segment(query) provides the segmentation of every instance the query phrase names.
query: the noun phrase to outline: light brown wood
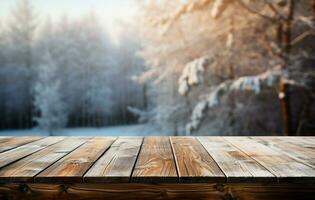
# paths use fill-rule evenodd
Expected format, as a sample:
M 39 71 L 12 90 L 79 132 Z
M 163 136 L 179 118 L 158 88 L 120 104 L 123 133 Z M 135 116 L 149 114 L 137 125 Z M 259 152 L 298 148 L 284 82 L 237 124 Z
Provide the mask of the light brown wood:
M 84 177 L 84 182 L 94 183 L 101 182 L 129 182 L 132 172 L 134 166 L 142 143 L 142 137 L 121 137 L 115 141 L 107 152 L 100 158 L 98 160 L 91 168 Z
M 0 138 L 0 153 L 17 147 L 40 139 L 43 137 L 7 137 L 5 138 Z
M 48 138 L 44 138 L 34 142 L 27 144 L 21 146 L 2 153 L 0 153 L 0 168 L 1 168 L 7 165 L 38 151 L 45 148 L 46 147 L 56 143 L 64 139 L 64 137 L 50 137 Z
M 178 178 L 174 159 L 169 139 L 169 137 L 146 137 L 144 140 L 135 168 L 132 175 L 131 181 L 134 182 L 178 182 Z
M 269 147 L 287 155 L 294 158 L 299 161 L 314 168 L 315 168 L 315 141 L 313 141 L 309 138 L 299 138 L 287 137 L 283 138 L 273 137 L 255 137 L 257 138 L 252 138 L 252 139 Z
M 0 153 L 0 182 L 5 183 L 54 183 L 58 184 L 63 183 L 124 183 L 128 182 L 152 184 L 171 182 L 179 184 L 190 183 L 200 183 L 204 182 L 221 183 L 226 181 L 230 183 L 238 183 L 245 182 L 249 184 L 277 181 L 284 183 L 300 183 L 311 184 L 315 183 L 314 151 L 315 137 L 261 137 L 170 137 L 146 137 L 142 142 L 142 137 L 123 137 L 114 142 L 116 138 L 110 137 L 82 138 L 72 137 L 47 137 L 14 148 Z M 3 144 L 3 148 L 11 148 L 15 138 L 0 137 L 0 142 L 6 142 L 8 147 Z
M 314 181 L 315 175 L 315 169 L 308 166 L 300 162 L 285 154 L 275 150 L 262 144 L 257 142 L 254 140 L 247 137 L 226 137 L 225 139 L 238 148 L 254 159 L 266 168 L 275 175 L 277 176 L 279 182 L 307 182 Z
M 265 168 L 247 155 L 229 143 L 221 137 L 199 137 L 198 139 L 225 174 L 228 182 L 275 182 L 277 181 L 276 177 Z
M 212 184 L 208 183 L 190 184 L 133 184 L 129 183 L 125 184 L 86 184 L 56 185 L 58 184 L 9 184 L 0 186 L 0 199 L 9 200 L 23 199 L 24 200 L 68 200 L 72 199 L 79 200 L 102 200 L 106 199 L 121 200 L 137 200 L 141 199 L 146 200 L 162 199 L 169 200 L 255 200 L 309 200 L 314 199 L 315 192 L 315 188 L 314 184 Z
M 89 139 L 85 137 L 78 137 L 76 138 L 68 138 L 39 151 L 12 164 L 5 167 L 0 170 L 0 183 L 21 182 L 19 183 L 26 182 L 33 182 L 33 177 L 70 152 L 81 145 Z
M 83 175 L 110 146 L 114 142 L 115 138 L 111 137 L 96 137 L 86 142 L 84 145 L 83 145 L 66 156 L 56 162 L 51 166 L 41 173 L 35 177 L 35 182 L 49 183 L 60 182 L 75 183 L 79 183 L 83 181 Z
M 225 176 L 220 169 L 216 163 L 213 159 L 198 141 L 193 137 L 171 137 L 171 142 L 173 149 L 177 167 L 180 182 L 225 182 Z

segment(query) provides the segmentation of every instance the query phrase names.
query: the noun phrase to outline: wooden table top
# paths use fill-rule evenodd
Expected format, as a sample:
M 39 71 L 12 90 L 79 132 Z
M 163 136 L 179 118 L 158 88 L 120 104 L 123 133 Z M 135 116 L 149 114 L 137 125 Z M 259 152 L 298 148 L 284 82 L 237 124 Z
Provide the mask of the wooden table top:
M 225 183 L 251 183 L 282 182 L 315 183 L 315 137 L 117 137 L 0 137 L 0 183 L 130 183 Z

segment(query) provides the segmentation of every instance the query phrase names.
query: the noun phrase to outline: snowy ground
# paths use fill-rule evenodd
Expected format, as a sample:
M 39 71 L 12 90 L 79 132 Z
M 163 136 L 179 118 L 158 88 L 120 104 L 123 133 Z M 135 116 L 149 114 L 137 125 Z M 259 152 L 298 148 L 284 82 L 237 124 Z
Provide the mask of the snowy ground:
M 168 135 L 167 133 L 163 132 L 156 127 L 152 125 L 148 124 L 145 124 L 141 125 L 120 126 L 101 128 L 77 128 L 65 129 L 54 133 L 54 135 L 75 136 L 91 136 L 89 135 L 96 136 L 133 136 L 164 135 Z M 0 131 L 0 136 L 48 136 L 49 134 L 48 132 L 34 129 L 31 129 L 27 130 L 12 130 Z

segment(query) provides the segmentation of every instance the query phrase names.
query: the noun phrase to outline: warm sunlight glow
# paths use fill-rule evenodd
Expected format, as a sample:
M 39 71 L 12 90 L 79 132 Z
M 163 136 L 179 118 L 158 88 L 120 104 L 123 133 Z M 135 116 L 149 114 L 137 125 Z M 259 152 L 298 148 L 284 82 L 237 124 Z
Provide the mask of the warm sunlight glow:
M 60 17 L 65 15 L 71 18 L 76 17 L 80 17 L 81 15 L 92 11 L 100 18 L 102 24 L 107 28 L 112 37 L 116 40 L 120 31 L 119 27 L 115 26 L 115 22 L 121 20 L 126 21 L 131 20 L 133 16 L 135 16 L 137 12 L 137 8 L 135 0 L 32 0 L 32 4 L 35 9 L 36 14 L 41 20 L 45 20 L 48 16 L 53 19 L 57 19 Z M 9 0 L 0 0 L 0 21 L 4 21 L 1 19 L 8 19 L 8 16 L 15 5 L 17 1 Z

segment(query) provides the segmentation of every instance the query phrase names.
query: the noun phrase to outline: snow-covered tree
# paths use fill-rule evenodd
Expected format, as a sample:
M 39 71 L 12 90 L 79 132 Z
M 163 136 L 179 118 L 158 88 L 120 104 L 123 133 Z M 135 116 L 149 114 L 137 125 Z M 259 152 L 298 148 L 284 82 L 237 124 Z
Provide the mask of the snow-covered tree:
M 302 64 L 294 64 L 292 60 L 310 60 L 314 46 L 310 42 L 313 38 L 314 24 L 310 2 L 289 0 L 272 2 L 268 1 L 218 0 L 197 0 L 193 1 L 150 1 L 143 4 L 143 34 L 143 41 L 144 49 L 141 54 L 152 67 L 144 76 L 150 75 L 156 82 L 173 76 L 178 77 L 179 86 L 178 91 L 187 100 L 186 109 L 193 113 L 191 117 L 186 116 L 188 135 L 192 130 L 213 132 L 213 126 L 216 134 L 228 134 L 250 132 L 249 126 L 244 117 L 239 117 L 240 112 L 253 116 L 252 120 L 257 119 L 256 127 L 262 123 L 266 124 L 264 133 L 271 130 L 267 123 L 258 120 L 264 119 L 259 116 L 270 116 L 270 120 L 279 125 L 271 132 L 280 132 L 280 123 L 278 115 L 272 114 L 281 107 L 275 109 L 270 105 L 277 105 L 272 98 L 256 105 L 256 111 L 265 104 L 270 107 L 259 115 L 253 115 L 255 111 L 239 105 L 254 99 L 254 94 L 267 96 L 271 93 L 276 96 L 277 91 L 280 99 L 284 124 L 284 133 L 292 132 L 290 121 L 291 117 L 288 85 L 296 85 L 293 87 L 301 87 L 312 93 L 312 84 L 305 84 L 305 79 L 311 79 L 303 69 Z M 170 105 L 181 104 L 185 101 L 174 98 L 174 103 L 170 103 L 164 99 L 156 103 L 164 108 Z M 202 66 L 198 63 L 205 58 L 211 61 Z M 270 80 L 274 78 L 273 85 L 266 85 L 264 80 Z M 202 119 L 208 123 L 202 123 L 209 130 L 200 128 Z M 253 97 L 241 100 L 243 93 Z M 213 119 L 221 119 L 219 123 L 215 124 Z M 245 92 L 246 91 L 253 91 L 252 95 Z M 170 92 L 163 96 L 172 96 Z M 209 134 L 204 132 L 198 132 L 202 134 Z M 157 89 L 158 95 L 161 90 Z M 304 56 L 301 50 L 305 52 Z M 243 110 L 238 109 L 241 106 Z
M 32 113 L 33 115 L 32 100 L 33 96 L 32 91 L 34 60 L 33 49 L 34 43 L 35 31 L 37 26 L 36 21 L 36 17 L 34 9 L 29 0 L 18 0 L 16 5 L 13 9 L 7 25 L 7 34 L 9 43 L 7 47 L 8 55 L 7 60 L 10 64 L 12 68 L 17 68 L 11 70 L 14 71 L 19 72 L 18 78 L 22 85 L 19 89 L 18 93 L 23 94 L 22 103 L 28 106 L 23 106 L 26 110 L 19 109 L 18 113 L 19 117 L 18 121 L 26 121 L 28 127 L 32 127 Z
M 39 116 L 35 118 L 35 120 L 39 129 L 47 130 L 52 135 L 57 131 L 65 127 L 67 123 L 67 114 L 66 105 L 64 101 L 60 92 L 61 82 L 57 73 L 57 67 L 52 59 L 51 55 L 47 52 L 42 59 L 43 64 L 39 65 L 37 69 L 38 76 L 35 84 L 34 91 L 35 96 L 34 101 L 34 106 L 38 112 Z

